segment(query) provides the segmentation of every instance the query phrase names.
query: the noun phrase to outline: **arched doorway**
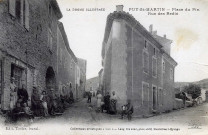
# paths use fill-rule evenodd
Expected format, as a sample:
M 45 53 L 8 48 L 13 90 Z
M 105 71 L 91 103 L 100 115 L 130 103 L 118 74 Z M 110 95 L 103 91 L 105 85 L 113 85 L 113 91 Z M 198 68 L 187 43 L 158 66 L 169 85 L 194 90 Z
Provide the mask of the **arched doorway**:
M 45 79 L 46 83 L 46 89 L 48 90 L 52 88 L 55 90 L 56 82 L 55 74 L 53 68 L 52 67 L 48 67 L 47 72 L 46 70 L 46 75 Z

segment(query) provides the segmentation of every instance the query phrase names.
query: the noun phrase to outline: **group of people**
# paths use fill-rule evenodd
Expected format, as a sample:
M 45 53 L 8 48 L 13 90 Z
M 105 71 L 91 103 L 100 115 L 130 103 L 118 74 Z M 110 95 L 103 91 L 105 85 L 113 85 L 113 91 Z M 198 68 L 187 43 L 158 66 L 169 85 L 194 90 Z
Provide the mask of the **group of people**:
M 73 95 L 72 91 L 71 90 L 69 96 L 68 94 L 60 95 L 57 91 L 56 94 L 53 88 L 50 88 L 47 92 L 43 90 L 44 91 L 40 91 L 39 87 L 33 87 L 32 93 L 30 98 L 26 89 L 25 85 L 23 84 L 21 88 L 16 86 L 14 80 L 16 79 L 12 77 L 11 79 L 10 90 L 10 111 L 9 115 L 14 119 L 12 120 L 17 120 L 21 113 L 27 116 L 31 119 L 35 117 L 33 116 L 41 116 L 46 117 L 50 115 L 61 114 L 65 110 L 67 106 L 66 104 L 70 104 L 74 102 Z
M 113 90 L 112 95 L 111 97 L 109 92 L 108 91 L 104 97 L 103 97 L 100 91 L 97 91 L 96 98 L 96 111 L 99 112 L 101 111 L 102 113 L 105 109 L 107 113 L 112 114 L 116 114 L 117 112 L 116 106 L 117 100 L 117 96 L 116 96 L 114 91 Z M 93 92 L 88 92 L 88 96 L 87 103 L 91 103 L 92 93 Z
M 68 104 L 70 104 L 74 102 L 73 95 L 72 91 L 70 91 L 70 95 L 66 94 L 60 94 L 57 92 L 55 92 L 53 88 L 50 88 L 50 91 L 48 91 L 48 95 L 46 91 L 42 91 L 41 95 L 40 93 L 39 95 L 39 90 L 35 87 L 33 87 L 33 92 L 31 98 L 31 108 L 36 116 L 48 116 L 49 114 L 52 115 L 63 113 L 66 108 Z
M 24 84 L 19 87 L 19 88 L 16 86 L 14 80 L 16 79 L 13 77 L 11 78 L 10 89 L 10 102 L 9 106 L 10 108 L 10 112 L 8 114 L 13 118 L 11 119 L 16 119 L 18 115 L 25 114 L 27 117 L 32 118 L 33 118 L 33 114 L 28 105 L 29 97 L 29 96 Z
M 115 114 L 117 113 L 117 109 L 116 106 L 118 98 L 115 93 L 115 91 L 112 92 L 112 97 L 108 91 L 104 97 L 103 97 L 100 91 L 97 91 L 97 97 L 96 95 L 97 100 L 96 104 L 97 110 L 103 112 L 105 110 L 107 111 L 105 112 L 111 114 Z
M 117 112 L 117 102 L 119 98 L 115 93 L 115 91 L 112 92 L 112 96 L 108 91 L 104 97 L 103 97 L 100 91 L 97 91 L 97 97 L 96 95 L 97 100 L 96 103 L 97 111 L 99 112 L 101 112 L 99 111 L 104 112 L 105 109 L 106 113 L 111 114 L 117 114 L 118 110 Z M 126 104 L 121 107 L 121 113 L 120 111 L 121 117 L 122 120 L 125 115 L 126 115 L 129 120 L 130 120 L 133 113 L 133 106 L 130 99 L 128 99 Z

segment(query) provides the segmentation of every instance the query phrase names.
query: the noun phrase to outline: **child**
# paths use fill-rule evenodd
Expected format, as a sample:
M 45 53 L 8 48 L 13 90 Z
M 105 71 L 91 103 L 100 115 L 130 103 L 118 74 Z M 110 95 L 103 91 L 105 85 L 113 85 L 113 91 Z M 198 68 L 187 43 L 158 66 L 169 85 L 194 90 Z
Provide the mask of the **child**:
M 48 116 L 48 112 L 47 101 L 46 91 L 43 91 L 40 97 L 41 102 L 44 109 L 44 115 L 47 116 Z
M 128 120 L 132 120 L 131 119 L 133 112 L 133 106 L 130 99 L 128 99 L 127 102 L 127 104 L 122 106 L 121 120 L 122 118 L 123 120 L 123 116 L 126 115 L 127 115 Z
M 34 121 L 32 119 L 34 118 L 33 113 L 27 105 L 27 103 L 24 103 L 23 106 L 23 110 L 28 118 L 32 121 L 30 122 Z
M 24 103 L 23 106 L 23 111 L 28 115 L 33 115 L 33 113 L 27 105 L 27 103 Z

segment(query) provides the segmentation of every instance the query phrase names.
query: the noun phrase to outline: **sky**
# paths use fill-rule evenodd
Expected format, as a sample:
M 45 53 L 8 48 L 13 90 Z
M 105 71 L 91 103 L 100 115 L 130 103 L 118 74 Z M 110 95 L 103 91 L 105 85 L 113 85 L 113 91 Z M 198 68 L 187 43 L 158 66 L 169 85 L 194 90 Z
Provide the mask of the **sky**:
M 198 81 L 202 79 L 208 78 L 208 40 L 207 36 L 208 26 L 208 16 L 207 18 L 208 10 L 208 0 L 130 0 L 126 1 L 122 0 L 57 0 L 58 3 L 64 17 L 60 20 L 63 24 L 69 41 L 70 47 L 76 56 L 87 60 L 87 79 L 97 76 L 100 69 L 102 68 L 101 63 L 101 49 L 105 30 L 107 15 L 116 10 L 116 5 L 124 5 L 124 11 L 128 12 L 134 16 L 137 21 L 138 21 L 148 30 L 150 24 L 153 24 L 153 30 L 157 30 L 157 34 L 161 36 L 166 34 L 168 39 L 173 41 L 171 48 L 171 55 L 178 64 L 175 70 L 175 82 L 187 82 Z M 130 8 L 164 8 L 172 10 L 172 8 L 182 9 L 185 10 L 186 8 L 191 9 L 191 11 L 177 11 L 178 15 L 148 15 L 148 11 L 130 11 Z M 86 11 L 87 8 L 104 8 L 106 11 Z M 73 11 L 73 8 L 84 8 L 85 11 Z M 200 9 L 198 11 L 192 11 L 192 8 Z

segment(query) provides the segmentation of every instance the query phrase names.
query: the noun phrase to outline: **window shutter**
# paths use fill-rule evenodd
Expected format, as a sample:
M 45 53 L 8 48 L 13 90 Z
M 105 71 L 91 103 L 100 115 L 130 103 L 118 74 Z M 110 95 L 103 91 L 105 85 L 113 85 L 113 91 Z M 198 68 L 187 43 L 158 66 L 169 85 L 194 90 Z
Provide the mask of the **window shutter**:
M 12 16 L 16 17 L 16 0 L 9 0 L 9 12 Z
M 20 22 L 23 26 L 24 22 L 24 4 L 25 6 L 24 0 L 20 0 Z
M 29 4 L 28 0 L 25 0 L 25 27 L 28 31 L 29 29 Z

